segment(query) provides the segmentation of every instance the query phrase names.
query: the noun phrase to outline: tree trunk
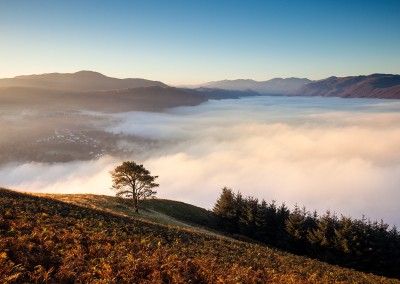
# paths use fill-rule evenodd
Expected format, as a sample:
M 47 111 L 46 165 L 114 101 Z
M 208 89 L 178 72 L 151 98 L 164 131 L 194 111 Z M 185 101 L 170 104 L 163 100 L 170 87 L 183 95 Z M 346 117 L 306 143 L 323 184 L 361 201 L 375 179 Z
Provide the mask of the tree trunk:
M 134 198 L 133 202 L 134 200 L 134 209 L 135 213 L 139 213 L 138 203 L 138 199 L 136 198 Z

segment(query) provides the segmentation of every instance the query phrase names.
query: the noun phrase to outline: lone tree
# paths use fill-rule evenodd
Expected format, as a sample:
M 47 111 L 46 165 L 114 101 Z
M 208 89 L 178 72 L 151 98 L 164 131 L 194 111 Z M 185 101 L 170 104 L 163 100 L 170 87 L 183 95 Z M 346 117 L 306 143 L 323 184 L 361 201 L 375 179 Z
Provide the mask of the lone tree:
M 158 176 L 151 176 L 149 171 L 142 166 L 144 165 L 139 165 L 132 161 L 124 161 L 121 165 L 117 166 L 113 171 L 109 171 L 112 177 L 113 184 L 112 187 L 116 192 L 116 196 L 121 197 L 133 198 L 133 206 L 137 214 L 138 212 L 138 200 L 143 199 L 154 197 L 157 192 L 152 189 L 160 185 L 154 182 Z

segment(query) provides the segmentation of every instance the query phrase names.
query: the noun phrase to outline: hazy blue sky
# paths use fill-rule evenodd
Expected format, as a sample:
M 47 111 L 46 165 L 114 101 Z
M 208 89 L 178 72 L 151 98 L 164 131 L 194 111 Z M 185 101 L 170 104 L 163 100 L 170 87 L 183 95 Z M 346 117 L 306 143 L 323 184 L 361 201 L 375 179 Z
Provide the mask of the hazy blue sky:
M 115 77 L 139 77 L 160 80 L 170 84 L 186 84 L 225 79 L 248 78 L 263 80 L 279 77 L 307 77 L 311 79 L 320 79 L 332 75 L 341 76 L 376 73 L 400 73 L 400 1 L 337 1 L 292 1 L 286 0 L 266 1 L 169 0 L 161 1 L 82 1 L 0 0 L 0 77 L 11 77 L 24 74 L 56 72 L 74 72 L 80 70 L 93 70 Z

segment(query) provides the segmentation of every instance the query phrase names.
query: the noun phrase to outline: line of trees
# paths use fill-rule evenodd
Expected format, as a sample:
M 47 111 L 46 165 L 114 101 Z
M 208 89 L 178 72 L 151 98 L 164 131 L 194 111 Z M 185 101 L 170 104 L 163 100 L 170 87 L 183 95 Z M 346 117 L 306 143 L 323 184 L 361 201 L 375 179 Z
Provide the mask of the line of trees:
M 310 213 L 305 207 L 301 208 L 296 205 L 292 211 L 284 204 L 278 205 L 273 201 L 268 203 L 264 200 L 260 201 L 253 197 L 243 197 L 240 192 L 234 193 L 231 188 L 224 187 L 213 209 L 217 217 L 217 228 L 233 234 L 239 234 L 270 245 L 298 254 L 305 255 L 331 263 L 349 267 L 359 270 L 396 278 L 400 278 L 400 234 L 395 226 L 391 228 L 383 222 L 371 221 L 364 218 L 360 220 L 334 214 L 328 211 L 320 217 L 316 212 Z

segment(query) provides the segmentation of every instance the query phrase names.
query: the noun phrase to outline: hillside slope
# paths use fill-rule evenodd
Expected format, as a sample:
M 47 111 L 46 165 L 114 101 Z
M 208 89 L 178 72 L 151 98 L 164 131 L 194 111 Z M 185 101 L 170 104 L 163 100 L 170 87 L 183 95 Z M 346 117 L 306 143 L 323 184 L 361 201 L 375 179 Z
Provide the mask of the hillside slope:
M 199 104 L 207 100 L 202 95 L 171 87 L 166 87 L 154 86 L 152 87 L 144 87 L 98 91 L 79 91 L 48 89 L 25 87 L 16 87 L 0 88 L 0 105 L 4 107 L 21 109 L 25 108 L 31 110 L 55 111 L 60 110 L 66 111 L 71 110 L 87 110 L 105 112 L 147 111 L 161 111 L 167 108 L 182 106 L 189 106 Z
M 130 200 L 111 196 L 87 194 L 45 194 L 35 193 L 36 196 L 49 198 L 87 208 L 99 210 L 120 215 L 126 217 L 132 217 L 139 219 L 166 225 L 176 226 L 181 228 L 194 229 L 211 233 L 215 233 L 204 228 L 215 222 L 215 216 L 208 210 L 192 205 L 177 201 L 162 199 L 154 199 L 142 200 L 140 203 L 140 215 L 136 214 L 132 208 L 132 204 Z
M 91 283 L 95 282 L 110 283 L 300 283 L 400 283 L 400 281 L 366 274 L 330 265 L 303 257 L 296 256 L 263 246 L 231 240 L 193 231 L 164 226 L 99 210 L 82 207 L 48 198 L 19 193 L 0 188 L 0 283 Z
M 305 96 L 324 96 L 331 97 L 354 98 L 371 98 L 394 99 L 400 99 L 400 75 L 384 74 L 371 74 L 373 75 L 365 76 L 333 77 L 309 83 L 301 87 L 296 93 L 296 95 Z

